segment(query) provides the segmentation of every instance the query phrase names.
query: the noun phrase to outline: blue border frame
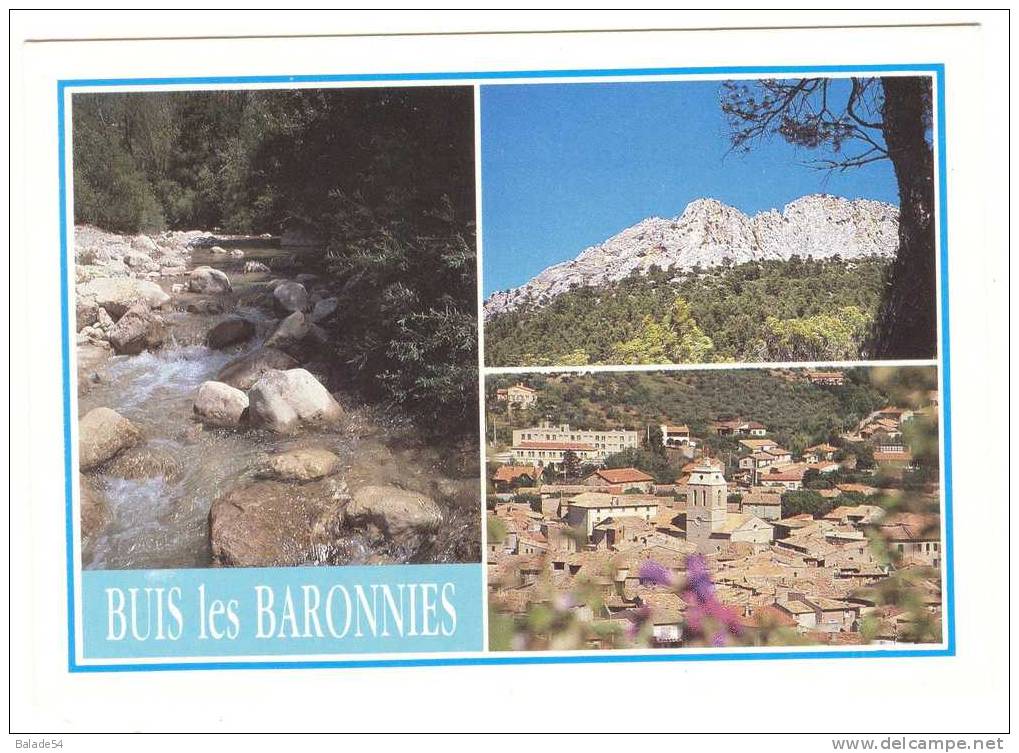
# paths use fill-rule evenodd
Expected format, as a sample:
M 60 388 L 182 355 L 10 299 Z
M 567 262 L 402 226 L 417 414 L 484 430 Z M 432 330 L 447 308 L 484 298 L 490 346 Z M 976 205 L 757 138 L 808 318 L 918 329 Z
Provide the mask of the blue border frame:
M 324 668 L 517 665 L 643 662 L 928 657 L 943 657 L 956 655 L 952 495 L 950 353 L 948 294 L 946 145 L 945 141 L 945 67 L 943 63 L 926 64 L 693 67 L 620 69 L 352 74 L 122 78 L 58 80 L 57 85 L 62 376 L 63 382 L 66 551 L 68 627 L 68 671 L 77 672 L 165 671 L 207 669 L 295 669 Z M 288 84 L 362 82 L 390 83 L 416 81 L 470 84 L 482 81 L 662 76 L 706 74 L 744 75 L 805 73 L 908 72 L 932 74 L 937 82 L 938 203 L 941 285 L 939 301 L 941 326 L 940 365 L 942 379 L 945 543 L 946 573 L 944 594 L 947 619 L 947 642 L 943 648 L 919 649 L 818 650 L 715 653 L 658 652 L 637 654 L 608 652 L 592 655 L 547 655 L 503 656 L 489 651 L 466 657 L 390 659 L 230 661 L 111 664 L 77 664 L 75 641 L 75 588 L 71 421 L 71 399 L 67 243 L 65 92 L 75 88 L 176 85 L 191 86 L 250 84 Z

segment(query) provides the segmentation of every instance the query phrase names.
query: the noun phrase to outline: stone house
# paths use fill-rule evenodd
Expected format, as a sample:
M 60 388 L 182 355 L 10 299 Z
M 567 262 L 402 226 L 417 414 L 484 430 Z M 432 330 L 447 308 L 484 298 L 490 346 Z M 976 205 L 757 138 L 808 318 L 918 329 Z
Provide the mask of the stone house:
M 623 493 L 634 490 L 644 494 L 653 494 L 655 490 L 655 481 L 654 477 L 639 469 L 630 467 L 631 468 L 600 469 L 589 475 L 584 481 L 584 485 L 598 487 L 609 485 L 621 487 Z

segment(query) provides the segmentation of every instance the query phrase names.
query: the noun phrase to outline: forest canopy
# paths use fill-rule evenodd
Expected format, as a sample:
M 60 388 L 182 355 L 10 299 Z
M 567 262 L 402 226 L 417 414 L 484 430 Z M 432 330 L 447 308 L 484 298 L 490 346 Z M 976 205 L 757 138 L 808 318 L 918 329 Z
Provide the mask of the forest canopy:
M 543 307 L 522 308 L 495 316 L 486 323 L 486 363 L 491 366 L 578 365 L 605 363 L 664 363 L 847 360 L 857 358 L 880 303 L 887 260 L 872 258 L 851 261 L 791 258 L 785 261 L 771 260 L 693 272 L 678 280 L 671 271 L 654 270 L 645 276 L 634 276 L 604 287 L 579 287 L 558 296 Z

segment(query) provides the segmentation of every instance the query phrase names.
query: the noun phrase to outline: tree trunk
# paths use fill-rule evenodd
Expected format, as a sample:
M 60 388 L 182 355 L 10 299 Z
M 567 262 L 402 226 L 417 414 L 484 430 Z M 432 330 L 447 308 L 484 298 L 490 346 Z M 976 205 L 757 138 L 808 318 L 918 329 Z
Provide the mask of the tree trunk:
M 876 358 L 933 358 L 937 351 L 937 317 L 934 231 L 934 177 L 932 152 L 925 136 L 930 120 L 932 91 L 930 79 L 918 77 L 884 77 L 883 133 L 898 185 L 900 200 L 899 239 L 898 253 L 887 278 L 883 302 L 876 321 L 871 355 Z

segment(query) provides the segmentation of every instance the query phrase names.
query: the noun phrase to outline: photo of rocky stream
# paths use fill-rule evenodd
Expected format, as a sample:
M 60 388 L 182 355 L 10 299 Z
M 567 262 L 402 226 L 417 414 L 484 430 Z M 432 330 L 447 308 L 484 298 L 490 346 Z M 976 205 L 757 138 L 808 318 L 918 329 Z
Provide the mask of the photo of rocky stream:
M 280 246 L 280 238 L 216 237 L 194 231 L 126 237 L 83 226 L 76 228 L 78 424 L 83 567 L 102 569 L 477 561 L 479 548 L 480 494 L 476 446 L 443 447 L 421 441 L 413 423 L 329 389 L 335 377 L 320 353 L 328 337 L 323 327 L 342 315 L 326 279 L 303 270 L 303 261 L 318 257 L 316 248 Z

